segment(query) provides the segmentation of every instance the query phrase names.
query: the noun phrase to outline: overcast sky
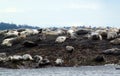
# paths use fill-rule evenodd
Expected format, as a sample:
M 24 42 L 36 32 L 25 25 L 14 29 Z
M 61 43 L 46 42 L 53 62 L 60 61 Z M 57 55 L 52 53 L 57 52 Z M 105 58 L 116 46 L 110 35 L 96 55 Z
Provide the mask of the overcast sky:
M 68 25 L 73 26 L 80 25 L 84 25 L 101 26 L 108 26 L 106 25 L 113 26 L 120 26 L 120 0 L 0 0 L 0 22 L 6 22 L 18 24 L 25 24 L 39 26 L 49 26 L 47 25 L 55 26 L 59 26 L 64 25 L 62 26 Z

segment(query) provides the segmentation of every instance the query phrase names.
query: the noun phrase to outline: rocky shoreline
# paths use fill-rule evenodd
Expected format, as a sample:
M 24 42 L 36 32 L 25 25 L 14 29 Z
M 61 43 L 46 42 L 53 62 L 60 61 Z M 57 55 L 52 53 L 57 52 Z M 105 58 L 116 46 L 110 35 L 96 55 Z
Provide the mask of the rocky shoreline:
M 23 29 L 13 30 L 8 30 L 0 31 L 0 67 L 9 68 L 37 68 L 46 67 L 59 66 L 63 67 L 76 66 L 84 66 L 89 65 L 93 66 L 96 65 L 115 64 L 120 64 L 120 45 L 119 33 L 120 33 L 119 29 L 115 28 L 79 28 L 59 29 L 61 28 L 56 29 L 52 29 L 48 28 L 50 29 L 40 29 L 34 32 L 33 30 L 29 29 L 30 30 Z M 99 32 L 97 31 L 100 30 Z

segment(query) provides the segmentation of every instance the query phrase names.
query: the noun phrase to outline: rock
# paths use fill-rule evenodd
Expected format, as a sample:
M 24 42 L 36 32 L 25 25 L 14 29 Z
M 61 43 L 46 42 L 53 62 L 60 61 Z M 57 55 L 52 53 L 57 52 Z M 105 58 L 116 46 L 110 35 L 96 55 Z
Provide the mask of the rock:
M 65 41 L 67 37 L 65 36 L 61 36 L 57 37 L 57 38 L 55 42 L 61 43 Z
M 72 46 L 66 46 L 66 48 L 67 52 L 72 53 L 74 49 L 74 47 Z
M 23 60 L 33 60 L 32 56 L 29 54 L 24 54 L 22 57 Z
M 32 41 L 24 41 L 23 44 L 25 47 L 34 47 L 38 45 Z
M 64 60 L 63 60 L 59 58 L 57 59 L 56 59 L 55 63 L 57 64 L 55 65 L 60 65 L 64 63 Z
M 119 45 L 120 43 L 120 38 L 116 38 L 118 39 L 111 40 L 110 43 L 112 44 Z
M 41 62 L 43 59 L 43 57 L 38 55 L 35 55 L 33 59 L 34 59 L 35 62 L 40 63 L 41 63 Z
M 104 62 L 105 60 L 103 56 L 97 56 L 94 60 L 94 61 L 99 62 Z
M 111 55 L 120 55 L 120 49 L 116 48 L 111 48 L 113 49 L 108 49 L 103 51 L 102 54 Z

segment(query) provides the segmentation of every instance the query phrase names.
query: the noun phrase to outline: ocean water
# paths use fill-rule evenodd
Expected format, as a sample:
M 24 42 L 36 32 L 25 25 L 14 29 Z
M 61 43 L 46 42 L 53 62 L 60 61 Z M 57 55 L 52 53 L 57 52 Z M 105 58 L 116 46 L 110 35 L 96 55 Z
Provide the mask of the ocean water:
M 83 66 L 79 67 L 56 67 L 48 68 L 32 69 L 8 69 L 0 68 L 0 76 L 120 76 L 120 70 L 113 66 Z

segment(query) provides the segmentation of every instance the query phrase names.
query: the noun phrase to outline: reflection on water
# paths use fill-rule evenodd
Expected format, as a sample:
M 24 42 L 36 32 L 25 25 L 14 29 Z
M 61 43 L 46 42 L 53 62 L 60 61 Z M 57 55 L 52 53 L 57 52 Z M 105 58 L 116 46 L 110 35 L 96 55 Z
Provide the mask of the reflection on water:
M 33 69 L 5 69 L 1 68 L 0 71 L 0 76 L 120 76 L 120 70 L 116 70 L 114 66 L 84 66 L 80 67 L 57 67 L 47 68 Z

